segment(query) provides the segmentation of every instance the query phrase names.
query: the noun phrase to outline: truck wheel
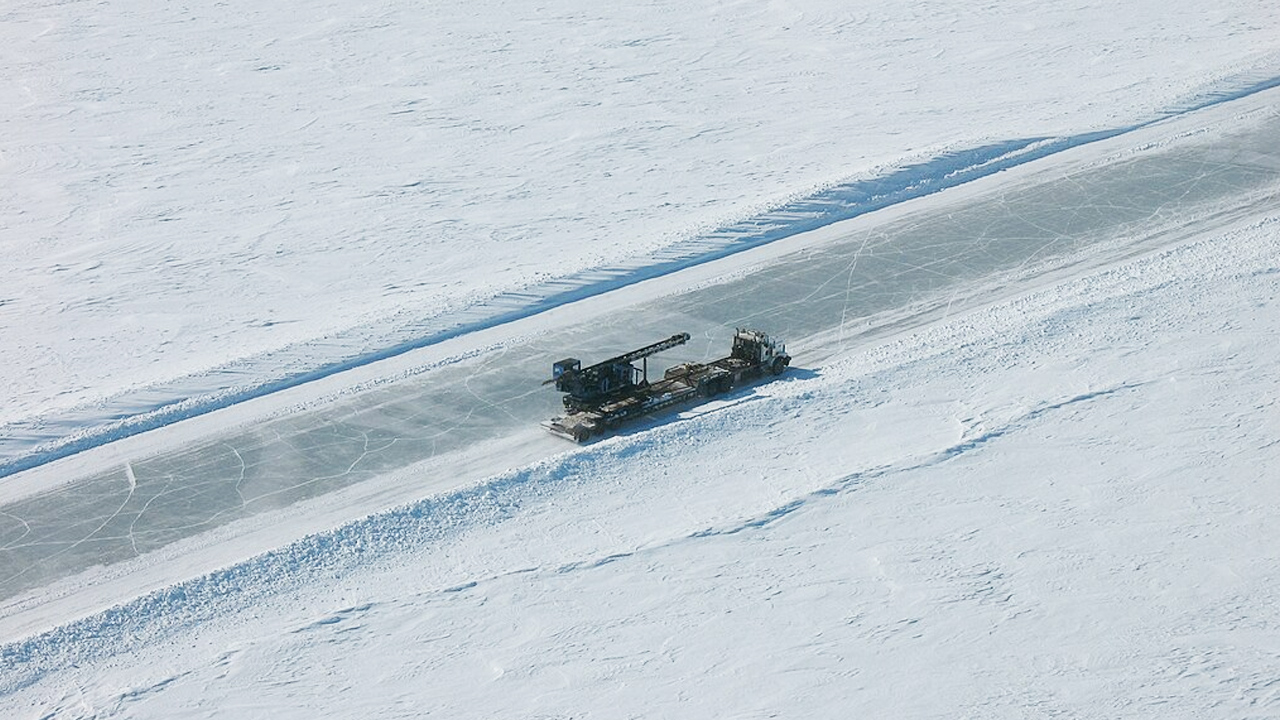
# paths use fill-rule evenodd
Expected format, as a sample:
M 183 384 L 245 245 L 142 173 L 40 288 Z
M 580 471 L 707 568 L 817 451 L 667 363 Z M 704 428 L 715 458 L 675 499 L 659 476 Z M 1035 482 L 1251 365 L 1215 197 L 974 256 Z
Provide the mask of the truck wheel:
M 785 369 L 787 364 L 783 357 L 775 357 L 770 366 L 770 372 L 774 375 L 780 375 Z
M 576 426 L 573 431 L 573 436 L 576 442 L 581 443 L 586 442 L 591 436 L 591 431 L 587 428 L 583 426 Z

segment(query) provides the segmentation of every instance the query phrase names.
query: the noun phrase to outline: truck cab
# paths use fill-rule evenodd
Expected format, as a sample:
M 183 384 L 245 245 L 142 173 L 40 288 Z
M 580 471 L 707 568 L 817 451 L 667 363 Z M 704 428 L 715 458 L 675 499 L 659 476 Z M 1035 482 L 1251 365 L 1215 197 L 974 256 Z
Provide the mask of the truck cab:
M 735 332 L 730 357 L 758 367 L 774 375 L 780 374 L 789 365 L 791 357 L 786 353 L 785 345 L 776 341 L 761 331 L 738 328 Z

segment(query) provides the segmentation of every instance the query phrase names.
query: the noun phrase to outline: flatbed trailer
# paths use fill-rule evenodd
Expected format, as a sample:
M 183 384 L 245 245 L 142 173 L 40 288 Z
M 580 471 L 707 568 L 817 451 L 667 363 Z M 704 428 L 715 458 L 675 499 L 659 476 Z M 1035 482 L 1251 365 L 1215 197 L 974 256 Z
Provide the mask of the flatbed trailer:
M 730 355 L 707 363 L 683 363 L 667 369 L 661 380 L 648 381 L 647 356 L 686 343 L 690 336 L 684 333 L 584 368 L 576 358 L 568 358 L 553 364 L 553 377 L 543 384 L 555 383 L 556 389 L 564 393 L 563 402 L 566 414 L 541 423 L 549 432 L 580 443 L 615 429 L 631 420 L 676 406 L 711 397 L 769 375 L 780 375 L 792 361 L 782 344 L 759 330 L 737 329 Z M 644 360 L 643 368 L 634 367 L 635 360 Z

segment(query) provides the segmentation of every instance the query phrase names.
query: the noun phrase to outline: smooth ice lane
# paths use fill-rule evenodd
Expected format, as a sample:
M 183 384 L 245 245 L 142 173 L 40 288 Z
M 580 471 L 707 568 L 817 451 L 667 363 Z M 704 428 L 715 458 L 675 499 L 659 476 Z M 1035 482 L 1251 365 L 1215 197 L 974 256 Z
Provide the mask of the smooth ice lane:
M 1280 114 L 1268 110 L 1233 118 L 1237 126 L 1203 140 L 1191 133 L 1144 148 L 1122 147 L 1068 166 L 1057 156 L 1014 177 L 995 177 L 906 206 L 787 241 L 751 257 L 738 257 L 728 275 L 692 288 L 678 275 L 664 279 L 675 290 L 640 307 L 616 307 L 583 326 L 569 322 L 473 357 L 356 393 L 320 407 L 205 437 L 169 453 L 121 458 L 113 467 L 0 506 L 0 616 L 13 612 L 25 592 L 98 566 L 112 566 L 221 526 L 344 489 L 413 466 L 426 468 L 479 443 L 527 429 L 559 410 L 557 394 L 541 386 L 552 362 L 566 355 L 599 359 L 682 331 L 693 334 L 693 342 L 661 356 L 668 364 L 723 355 L 735 326 L 759 327 L 785 337 L 799 367 L 816 367 L 826 358 L 886 334 L 996 299 L 1044 278 L 1105 264 L 1175 242 L 1208 225 L 1220 226 L 1280 197 L 1280 157 L 1273 139 L 1280 135 Z M 547 437 L 544 454 L 565 450 L 563 441 Z

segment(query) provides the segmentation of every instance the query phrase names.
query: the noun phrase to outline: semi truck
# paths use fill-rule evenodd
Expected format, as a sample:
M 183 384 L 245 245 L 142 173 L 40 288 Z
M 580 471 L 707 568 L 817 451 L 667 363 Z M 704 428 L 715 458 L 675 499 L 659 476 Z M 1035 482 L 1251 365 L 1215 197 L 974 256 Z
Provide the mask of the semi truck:
M 575 357 L 553 363 L 551 379 L 544 381 L 563 394 L 565 414 L 541 423 L 550 433 L 580 443 L 616 429 L 628 421 L 669 408 L 712 397 L 763 377 L 781 375 L 792 361 L 783 344 L 760 330 L 738 328 L 735 332 L 729 356 L 706 363 L 681 363 L 668 368 L 660 379 L 651 382 L 648 377 L 648 357 L 684 344 L 690 340 L 689 333 L 682 333 L 586 367 Z

